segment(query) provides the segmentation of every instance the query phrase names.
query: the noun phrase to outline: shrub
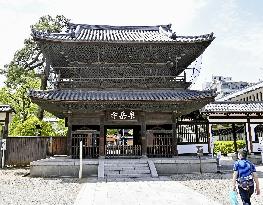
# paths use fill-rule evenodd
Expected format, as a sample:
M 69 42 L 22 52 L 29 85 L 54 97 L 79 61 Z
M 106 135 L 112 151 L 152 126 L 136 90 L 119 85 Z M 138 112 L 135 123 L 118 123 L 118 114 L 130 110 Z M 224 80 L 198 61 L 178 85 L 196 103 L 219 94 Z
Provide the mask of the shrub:
M 12 131 L 11 135 L 14 136 L 38 136 L 36 135 L 43 136 L 55 136 L 55 133 L 50 123 L 42 121 L 40 121 L 37 117 L 33 116 L 31 117 L 30 117 L 24 122 L 20 124 L 16 124 L 16 125 Z
M 232 153 L 236 152 L 234 150 L 234 141 L 216 141 L 214 144 L 214 153 L 216 153 L 220 152 L 224 155 L 229 154 L 227 153 Z M 237 149 L 245 148 L 246 146 L 246 144 L 244 140 L 237 140 Z

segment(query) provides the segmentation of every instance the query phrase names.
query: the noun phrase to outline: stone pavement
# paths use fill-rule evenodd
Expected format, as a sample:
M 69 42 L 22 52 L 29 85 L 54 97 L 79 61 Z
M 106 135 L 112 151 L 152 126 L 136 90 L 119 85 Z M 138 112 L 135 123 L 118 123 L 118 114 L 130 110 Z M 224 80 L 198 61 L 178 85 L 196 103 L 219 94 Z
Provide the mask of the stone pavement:
M 208 199 L 203 195 L 183 185 L 176 181 L 172 181 L 169 177 L 160 177 L 158 178 L 130 179 L 115 179 L 99 181 L 95 178 L 93 179 L 89 178 L 85 184 L 83 184 L 82 188 L 79 193 L 75 202 L 75 205 L 82 205 L 86 204 L 91 205 L 146 205 L 158 205 L 162 204 L 169 205 L 189 205 L 193 204 L 198 205 L 221 205 L 218 203 Z

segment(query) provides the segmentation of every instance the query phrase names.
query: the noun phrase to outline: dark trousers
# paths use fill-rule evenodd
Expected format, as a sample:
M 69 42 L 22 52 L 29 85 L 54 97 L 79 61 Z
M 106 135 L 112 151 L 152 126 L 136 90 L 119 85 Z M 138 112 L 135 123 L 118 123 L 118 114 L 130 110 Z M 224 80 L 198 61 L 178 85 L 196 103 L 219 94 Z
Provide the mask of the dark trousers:
M 239 192 L 239 193 L 241 197 L 243 204 L 244 205 L 251 205 L 250 199 L 252 194 L 254 193 L 254 186 L 250 186 L 252 187 L 249 187 L 249 190 L 245 190 L 239 187 L 238 186 Z

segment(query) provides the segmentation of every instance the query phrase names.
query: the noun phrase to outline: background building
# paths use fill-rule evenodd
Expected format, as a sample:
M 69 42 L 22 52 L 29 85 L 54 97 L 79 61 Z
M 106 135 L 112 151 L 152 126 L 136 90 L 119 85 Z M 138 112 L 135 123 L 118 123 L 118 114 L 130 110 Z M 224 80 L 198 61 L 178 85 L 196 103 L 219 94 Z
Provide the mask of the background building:
M 262 81 L 252 85 L 251 85 L 237 91 L 223 97 L 221 97 L 217 96 L 216 100 L 219 101 L 263 101 L 263 95 L 262 97 L 263 89 L 263 83 Z
M 216 90 L 217 96 L 217 98 L 220 98 L 224 96 L 237 91 L 246 87 L 250 85 L 250 83 L 241 81 L 237 82 L 233 81 L 232 78 L 233 77 L 216 76 L 212 76 L 212 81 L 210 82 L 206 82 L 203 86 L 203 90 Z

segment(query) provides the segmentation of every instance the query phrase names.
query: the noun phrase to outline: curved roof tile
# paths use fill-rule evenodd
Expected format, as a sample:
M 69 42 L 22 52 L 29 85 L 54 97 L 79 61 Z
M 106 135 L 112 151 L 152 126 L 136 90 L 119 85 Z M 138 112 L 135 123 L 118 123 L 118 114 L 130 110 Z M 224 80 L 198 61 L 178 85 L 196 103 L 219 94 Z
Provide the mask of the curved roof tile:
M 181 90 L 167 90 L 145 91 L 141 90 L 131 91 L 127 90 L 119 91 L 99 91 L 77 90 L 58 90 L 42 91 L 30 90 L 29 95 L 32 99 L 39 100 L 62 101 L 121 101 L 181 101 L 194 100 L 202 98 L 213 98 L 214 94 L 210 91 Z
M 89 41 L 104 42 L 193 42 L 212 41 L 214 38 L 213 33 L 204 35 L 196 36 L 177 36 L 171 29 L 171 25 L 145 26 L 120 26 L 98 25 L 76 24 L 70 24 L 67 33 L 54 33 L 40 32 L 32 29 L 32 36 L 36 39 L 50 40 L 61 41 L 74 41 L 85 42 Z
M 200 112 L 207 113 L 230 113 L 251 112 L 262 112 L 263 110 L 263 102 L 260 101 L 256 102 L 242 102 L 228 101 L 225 101 L 221 102 L 215 102 L 208 104 L 200 110 L 202 111 Z

